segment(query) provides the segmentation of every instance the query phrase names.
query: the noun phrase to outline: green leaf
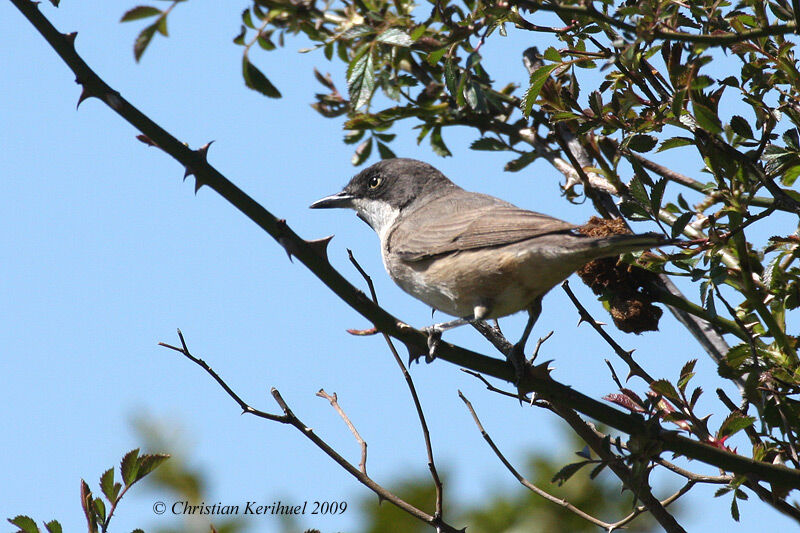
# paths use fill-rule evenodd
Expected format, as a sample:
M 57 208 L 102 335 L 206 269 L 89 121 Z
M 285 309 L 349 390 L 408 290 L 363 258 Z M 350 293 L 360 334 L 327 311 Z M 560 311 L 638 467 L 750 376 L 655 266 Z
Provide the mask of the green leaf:
M 110 468 L 101 475 L 100 482 L 101 491 L 106 497 L 109 501 L 113 503 L 116 499 L 116 495 L 114 493 L 114 468 Z
M 562 58 L 561 54 L 552 46 L 547 48 L 542 57 L 550 61 L 557 62 L 561 62 Z
M 7 519 L 10 523 L 16 526 L 25 533 L 39 533 L 40 531 L 38 527 L 33 519 L 25 515 L 19 515 L 11 519 Z
M 662 200 L 667 182 L 666 178 L 662 178 L 656 182 L 651 191 L 650 205 L 652 213 L 656 218 L 660 210 Z
M 729 414 L 723 422 L 717 432 L 717 439 L 720 439 L 731 436 L 740 431 L 753 425 L 755 421 L 754 417 L 744 415 L 738 411 L 734 411 Z
M 278 90 L 260 70 L 251 63 L 246 55 L 244 55 L 242 66 L 243 76 L 246 86 L 270 98 L 280 98 L 281 94 Z
M 396 46 L 407 47 L 411 46 L 414 41 L 407 33 L 399 28 L 389 28 L 377 37 L 376 41 Z
M 449 93 L 455 98 L 457 93 L 458 81 L 458 70 L 453 60 L 449 58 L 445 63 L 444 71 L 445 79 L 445 83 Z
M 252 29 L 255 29 L 255 25 L 253 23 L 251 13 L 249 8 L 245 8 L 243 12 L 241 17 L 244 24 L 246 26 Z
M 742 116 L 734 115 L 731 120 L 730 125 L 734 132 L 742 137 L 749 139 L 753 139 L 754 137 L 753 132 L 749 124 Z
M 99 518 L 100 523 L 105 522 L 106 518 L 106 510 L 104 502 L 101 498 L 98 497 L 93 500 L 93 506 L 96 514 Z
M 522 99 L 521 106 L 525 117 L 529 117 L 533 106 L 544 84 L 549 77 L 550 73 L 558 67 L 561 63 L 556 63 L 543 66 L 533 72 L 530 78 L 530 85 L 524 94 Z
M 134 42 L 134 56 L 136 61 L 138 62 L 150 43 L 154 34 L 158 28 L 158 22 L 148 26 L 141 31 Z
M 120 466 L 123 481 L 127 487 L 136 480 L 138 465 L 137 457 L 138 459 L 139 448 L 130 451 L 122 458 Z
M 644 206 L 650 205 L 650 200 L 648 196 L 647 192 L 641 180 L 638 176 L 634 176 L 629 183 L 628 187 L 631 195 L 638 203 Z
M 348 67 L 347 78 L 348 88 L 350 96 L 352 109 L 357 110 L 364 106 L 370 101 L 375 85 L 373 57 L 372 50 L 365 46 L 356 55 Z
M 364 163 L 369 157 L 371 153 L 372 149 L 373 138 L 369 137 L 360 144 L 356 149 L 351 159 L 351 163 L 355 166 L 358 166 Z
M 648 152 L 654 148 L 658 142 L 656 136 L 641 134 L 632 136 L 628 144 L 628 148 L 637 152 Z
M 654 380 L 650 385 L 650 388 L 655 392 L 659 394 L 668 399 L 675 401 L 680 401 L 680 397 L 677 391 L 671 383 L 665 379 Z
M 168 36 L 167 23 L 167 17 L 165 16 L 161 16 L 156 22 L 157 29 L 159 33 L 166 37 Z
M 157 8 L 150 6 L 137 6 L 125 12 L 119 22 L 127 22 L 160 15 L 164 12 Z
M 693 104 L 694 114 L 698 124 L 705 130 L 714 134 L 718 134 L 722 132 L 722 126 L 719 118 L 715 112 L 709 107 L 695 101 Z
M 382 159 L 391 159 L 396 157 L 396 155 L 387 145 L 382 142 L 378 141 L 377 144 L 379 154 Z
M 146 454 L 138 458 L 138 469 L 136 477 L 136 481 L 140 480 L 154 470 L 171 456 L 167 454 Z
M 691 212 L 686 212 L 677 217 L 672 226 L 671 231 L 671 237 L 676 238 L 681 235 L 686 226 L 692 218 L 694 214 Z
M 741 521 L 740 520 L 740 514 L 736 498 L 732 498 L 731 507 L 731 515 L 733 519 L 737 522 Z
M 47 529 L 48 533 L 62 533 L 62 527 L 60 523 L 56 520 L 52 520 L 44 524 L 46 529 Z
M 686 387 L 691 379 L 695 374 L 693 370 L 696 363 L 697 363 L 697 359 L 692 359 L 685 364 L 681 370 L 679 380 L 677 385 L 680 391 L 684 392 Z
M 791 187 L 795 182 L 800 174 L 800 165 L 794 165 L 785 170 L 783 174 L 780 177 L 780 181 L 784 186 Z
M 532 151 L 523 153 L 519 158 L 512 160 L 506 163 L 503 170 L 510 172 L 517 172 L 523 169 L 538 158 L 538 154 Z
M 576 473 L 584 466 L 592 462 L 593 461 L 583 461 L 575 463 L 569 464 L 560 469 L 552 478 L 551 483 L 556 483 L 560 486 L 570 478 Z
M 474 150 L 485 151 L 503 151 L 508 150 L 508 147 L 501 141 L 497 139 L 489 137 L 483 137 L 476 140 L 470 145 L 470 149 Z
M 690 145 L 694 144 L 694 140 L 690 138 L 677 136 L 663 141 L 657 152 L 665 151 L 673 148 Z
M 437 50 L 428 53 L 425 59 L 428 64 L 432 66 L 436 65 L 444 55 L 448 51 L 449 47 L 444 47 Z
M 441 126 L 437 126 L 432 129 L 431 136 L 431 146 L 434 152 L 438 155 L 442 157 L 447 157 L 452 155 L 443 140 L 441 130 Z

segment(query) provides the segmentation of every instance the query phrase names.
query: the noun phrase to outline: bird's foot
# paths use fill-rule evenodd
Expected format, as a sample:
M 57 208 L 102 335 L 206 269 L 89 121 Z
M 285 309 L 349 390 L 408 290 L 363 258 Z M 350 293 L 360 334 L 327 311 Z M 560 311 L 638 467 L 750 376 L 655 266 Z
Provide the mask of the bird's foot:
M 427 352 L 425 359 L 426 363 L 431 363 L 436 357 L 436 352 L 439 345 L 440 345 L 443 329 L 435 325 L 421 329 L 427 334 L 428 354 Z

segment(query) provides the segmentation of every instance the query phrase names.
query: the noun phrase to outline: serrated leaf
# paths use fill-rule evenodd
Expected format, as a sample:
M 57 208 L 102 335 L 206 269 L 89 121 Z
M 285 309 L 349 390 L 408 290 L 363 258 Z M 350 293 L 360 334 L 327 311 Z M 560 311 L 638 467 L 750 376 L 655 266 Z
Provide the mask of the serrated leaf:
M 160 15 L 164 12 L 157 8 L 150 6 L 137 6 L 125 12 L 119 22 L 127 22 Z
M 519 157 L 506 163 L 503 170 L 510 172 L 517 172 L 523 169 L 538 158 L 538 154 L 535 152 L 525 152 Z
M 399 28 L 390 28 L 379 35 L 375 40 L 379 42 L 402 47 L 408 47 L 412 45 L 414 41 L 406 32 Z
M 45 527 L 48 533 L 62 533 L 62 527 L 60 523 L 56 520 L 52 520 L 45 523 Z
M 728 415 L 721 425 L 717 433 L 717 439 L 723 439 L 731 436 L 740 431 L 753 425 L 755 418 L 750 416 L 746 416 L 737 411 L 734 411 Z
M 678 388 L 681 392 L 685 392 L 685 389 L 691 379 L 695 374 L 693 371 L 695 365 L 698 359 L 692 359 L 685 364 L 681 370 L 679 379 L 677 384 Z
M 106 510 L 105 505 L 101 498 L 97 497 L 92 503 L 95 512 L 98 517 L 100 522 L 105 522 L 106 516 Z
M 555 474 L 551 480 L 552 483 L 556 483 L 560 486 L 570 478 L 576 473 L 584 466 L 592 461 L 581 461 L 583 462 L 572 463 L 567 465 L 562 468 Z
M 431 146 L 434 152 L 438 155 L 442 157 L 448 157 L 452 155 L 443 140 L 440 126 L 432 128 L 431 137 Z
M 158 24 L 156 23 L 145 27 L 137 37 L 134 43 L 134 56 L 136 61 L 138 62 L 150 43 L 154 34 L 158 28 Z
M 662 142 L 657 151 L 658 152 L 666 151 L 667 150 L 678 147 L 690 145 L 694 144 L 694 140 L 690 138 L 677 136 L 666 140 Z
M 689 406 L 693 409 L 700 396 L 702 395 L 703 391 L 704 390 L 700 387 L 696 387 L 693 392 L 690 399 Z
M 396 155 L 387 145 L 382 142 L 377 142 L 378 152 L 382 160 L 383 159 L 391 159 L 396 157 Z
M 365 130 L 356 130 L 352 131 L 349 131 L 345 136 L 343 140 L 345 144 L 354 144 L 363 138 L 364 134 L 365 134 Z
M 541 67 L 532 73 L 530 79 L 530 84 L 523 96 L 521 106 L 524 116 L 529 118 L 533 106 L 543 86 L 549 77 L 550 73 L 558 67 L 561 63 L 546 65 Z
M 637 152 L 648 152 L 654 148 L 658 141 L 655 136 L 642 134 L 632 136 L 628 143 L 628 148 Z
M 657 217 L 660 210 L 661 204 L 665 190 L 667 182 L 666 178 L 662 178 L 653 185 L 651 192 L 650 207 L 653 215 Z
M 508 147 L 501 141 L 497 139 L 489 137 L 483 137 L 472 142 L 469 148 L 473 150 L 484 151 L 503 151 L 508 150 Z
M 732 490 L 731 488 L 726 486 L 727 487 L 722 487 L 716 490 L 714 494 L 714 498 L 722 496 L 726 494 Z
M 136 481 L 140 480 L 154 470 L 171 456 L 167 454 L 146 454 L 138 458 L 138 469 L 136 477 Z
M 457 93 L 458 83 L 457 79 L 458 77 L 458 70 L 453 60 L 449 58 L 445 63 L 444 71 L 445 79 L 445 84 L 449 93 L 455 98 Z
M 650 388 L 655 392 L 670 400 L 679 401 L 680 399 L 677 391 L 671 383 L 665 379 L 654 380 L 650 385 Z
M 694 214 L 691 212 L 686 212 L 677 217 L 672 226 L 671 231 L 671 237 L 676 238 L 681 235 L 686 226 L 692 218 Z
M 697 102 L 693 102 L 694 115 L 698 125 L 707 131 L 713 134 L 718 134 L 722 132 L 722 125 L 718 116 L 711 108 Z
M 361 54 L 357 54 L 349 65 L 347 75 L 348 90 L 350 95 L 352 109 L 357 110 L 366 105 L 370 101 L 375 85 L 373 55 L 371 48 L 365 48 Z
M 753 139 L 754 137 L 753 132 L 748 122 L 742 117 L 738 115 L 734 115 L 731 120 L 730 125 L 733 131 L 740 136 L 749 139 Z
M 607 464 L 605 462 L 598 464 L 591 472 L 589 477 L 593 480 L 594 479 L 606 468 Z
M 631 195 L 639 204 L 646 206 L 650 205 L 650 199 L 644 186 L 642 182 L 638 176 L 634 176 L 629 183 L 628 187 Z
M 25 533 L 39 533 L 40 531 L 35 521 L 31 518 L 25 515 L 19 515 L 11 519 L 7 519 L 10 523 L 16 526 Z
M 550 61 L 559 62 L 562 60 L 562 56 L 555 48 L 551 46 L 546 49 L 542 57 Z
M 246 86 L 270 98 L 280 98 L 281 94 L 278 90 L 261 71 L 250 62 L 246 55 L 243 56 L 242 69 L 244 81 Z
M 734 521 L 739 522 L 740 520 L 740 515 L 736 498 L 732 498 L 731 507 L 731 515 L 734 520 Z
M 139 450 L 138 448 L 130 451 L 123 457 L 120 464 L 122 479 L 125 485 L 128 486 L 135 481 L 138 468 L 138 461 L 137 461 Z
M 372 149 L 373 138 L 369 137 L 358 146 L 355 151 L 351 159 L 351 163 L 355 166 L 358 166 L 362 164 L 367 160 L 371 153 Z
M 100 487 L 102 492 L 110 502 L 114 503 L 116 496 L 114 493 L 114 468 L 110 468 L 101 475 L 100 480 Z

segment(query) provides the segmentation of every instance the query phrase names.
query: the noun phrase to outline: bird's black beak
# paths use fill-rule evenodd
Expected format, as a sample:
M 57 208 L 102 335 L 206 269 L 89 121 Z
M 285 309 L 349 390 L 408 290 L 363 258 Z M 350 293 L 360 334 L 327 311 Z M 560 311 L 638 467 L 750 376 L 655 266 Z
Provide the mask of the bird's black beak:
M 314 209 L 323 208 L 348 208 L 352 207 L 352 201 L 354 197 L 350 194 L 344 191 L 325 197 L 317 201 L 310 205 L 310 208 Z

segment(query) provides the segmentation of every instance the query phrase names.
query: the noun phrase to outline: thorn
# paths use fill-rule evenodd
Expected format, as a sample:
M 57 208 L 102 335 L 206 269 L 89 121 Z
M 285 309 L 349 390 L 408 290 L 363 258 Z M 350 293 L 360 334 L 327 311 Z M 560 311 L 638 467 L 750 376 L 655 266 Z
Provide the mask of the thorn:
M 282 235 L 277 239 L 279 243 L 285 250 L 290 261 L 293 262 L 292 256 L 294 255 L 294 245 L 287 239 L 283 235 L 288 228 L 288 226 L 285 219 L 279 219 L 275 222 L 279 227 Z
M 77 102 L 76 109 L 78 109 L 83 101 L 91 97 L 96 97 L 96 95 L 90 91 L 86 85 L 82 85 L 82 91 Z M 78 83 L 82 83 L 79 80 Z
M 191 176 L 189 175 L 194 175 L 194 171 L 189 167 L 188 166 L 185 168 L 185 172 L 183 177 L 183 181 L 185 181 L 187 177 Z
M 329 243 L 333 237 L 332 235 L 315 240 L 305 240 L 306 244 L 315 252 L 322 257 L 328 262 L 327 249 Z
M 436 309 L 435 308 L 431 308 L 431 318 L 432 320 L 436 311 Z
M 147 136 L 143 134 L 136 135 L 136 139 L 148 146 L 154 147 L 158 147 L 158 145 Z
M 63 35 L 68 44 L 74 48 L 74 44 L 77 36 L 79 34 L 76 32 L 71 32 Z
M 423 350 L 416 346 L 404 342 L 404 344 L 408 352 L 408 366 L 410 367 L 412 363 L 418 362 L 420 358 L 424 356 L 427 358 L 428 354 L 427 350 Z
M 195 184 L 194 191 L 196 195 L 197 193 L 204 184 L 199 178 L 196 174 L 194 175 L 195 179 Z
M 207 154 L 210 147 L 213 142 L 216 142 L 213 140 L 207 143 L 195 151 L 204 159 L 202 160 L 207 160 Z
M 356 336 L 369 336 L 377 334 L 378 332 L 377 328 L 373 327 L 372 328 L 360 330 L 361 329 L 345 329 L 350 334 Z

